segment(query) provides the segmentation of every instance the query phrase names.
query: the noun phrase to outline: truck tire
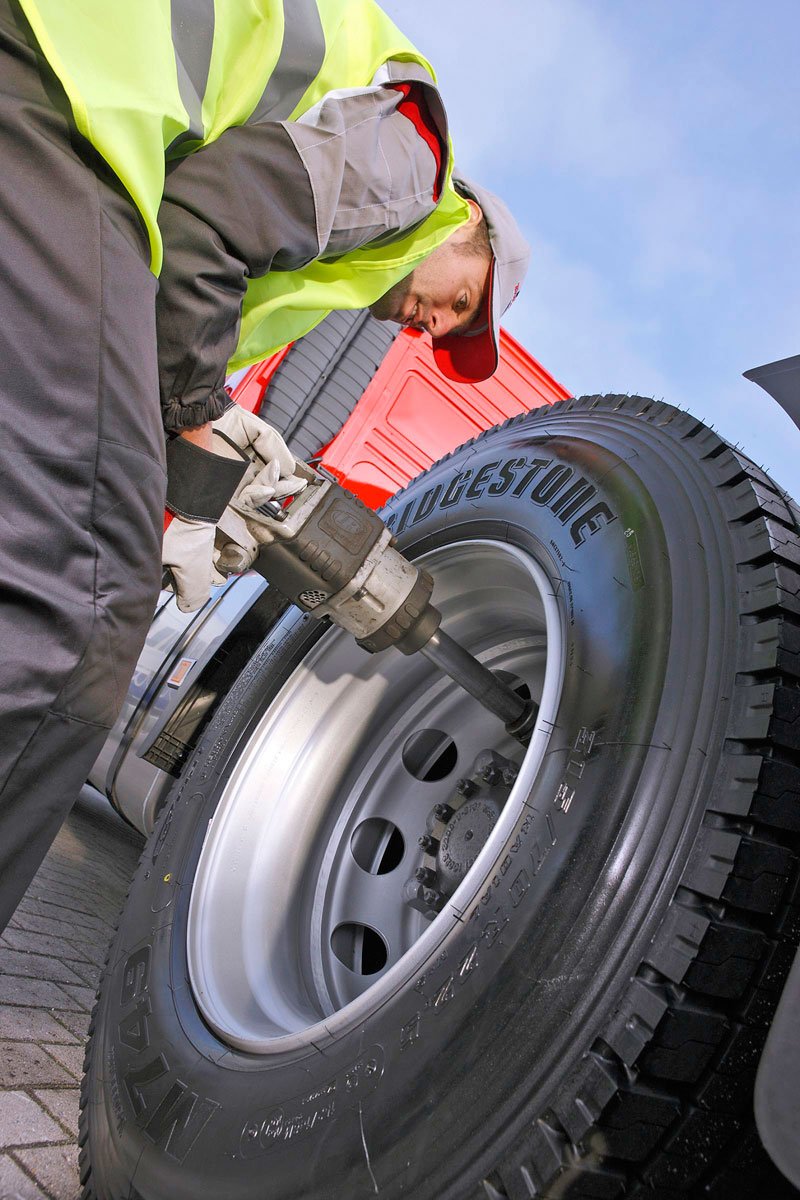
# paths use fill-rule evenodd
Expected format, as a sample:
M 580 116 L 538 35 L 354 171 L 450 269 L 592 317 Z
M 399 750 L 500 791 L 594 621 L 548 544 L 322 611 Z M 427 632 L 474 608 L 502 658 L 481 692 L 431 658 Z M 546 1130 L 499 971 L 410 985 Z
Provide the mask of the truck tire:
M 800 816 L 800 543 L 797 507 L 761 470 L 688 413 L 639 397 L 595 395 L 519 416 L 467 444 L 415 480 L 383 511 L 404 553 L 427 564 L 445 628 L 541 707 L 528 750 L 421 656 L 368 655 L 343 634 L 293 610 L 268 637 L 208 728 L 147 846 L 120 923 L 95 1012 L 82 1098 L 81 1159 L 85 1200 L 397 1200 L 686 1200 L 777 1200 L 798 1195 L 763 1154 L 752 1122 L 752 1084 L 758 1057 L 800 934 L 797 851 Z
M 279 431 L 295 456 L 302 461 L 310 461 L 341 429 L 366 389 L 399 331 L 400 327 L 394 323 L 377 321 L 367 310 L 333 311 L 317 326 L 293 345 L 269 383 L 258 414 Z

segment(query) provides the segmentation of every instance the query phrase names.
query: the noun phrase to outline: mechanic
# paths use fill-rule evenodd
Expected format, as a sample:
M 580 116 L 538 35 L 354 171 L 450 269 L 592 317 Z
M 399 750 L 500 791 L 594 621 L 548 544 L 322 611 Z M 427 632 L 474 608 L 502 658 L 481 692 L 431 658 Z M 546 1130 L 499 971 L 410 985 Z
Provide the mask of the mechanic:
M 230 403 L 224 384 L 227 371 L 260 359 L 308 331 L 332 309 L 371 307 L 374 315 L 429 331 L 441 370 L 462 382 L 487 378 L 496 367 L 500 315 L 520 290 L 528 249 L 502 201 L 469 183 L 455 184 L 445 111 L 429 65 L 372 0 L 261 0 L 256 4 L 202 0 L 110 5 L 104 0 L 0 0 L 0 220 L 2 243 L 0 388 L 2 400 L 0 547 L 3 555 L 0 781 L 0 930 L 6 925 L 86 777 L 123 702 L 158 596 L 166 473 L 171 523 L 162 541 L 182 609 L 197 609 L 210 594 L 214 530 L 235 490 L 254 485 L 266 496 L 292 494 L 293 458 L 275 431 Z

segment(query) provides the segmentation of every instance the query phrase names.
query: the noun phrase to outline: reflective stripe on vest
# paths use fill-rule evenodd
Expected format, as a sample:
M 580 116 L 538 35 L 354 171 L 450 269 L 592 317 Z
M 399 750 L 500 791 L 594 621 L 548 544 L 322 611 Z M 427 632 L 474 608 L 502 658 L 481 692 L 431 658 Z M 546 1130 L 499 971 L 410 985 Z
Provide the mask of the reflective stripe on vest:
M 188 117 L 188 128 L 176 137 L 168 148 L 169 153 L 174 151 L 177 146 L 187 141 L 202 142 L 205 138 L 205 130 L 203 122 L 203 101 L 206 89 L 214 39 L 215 23 L 215 0 L 173 0 L 171 11 L 171 30 L 176 60 L 177 78 L 180 95 Z
M 247 123 L 264 120 L 281 121 L 290 117 L 322 67 L 326 49 L 325 37 L 316 0 L 291 0 L 291 17 L 285 23 L 283 40 L 279 59 L 262 95 Z

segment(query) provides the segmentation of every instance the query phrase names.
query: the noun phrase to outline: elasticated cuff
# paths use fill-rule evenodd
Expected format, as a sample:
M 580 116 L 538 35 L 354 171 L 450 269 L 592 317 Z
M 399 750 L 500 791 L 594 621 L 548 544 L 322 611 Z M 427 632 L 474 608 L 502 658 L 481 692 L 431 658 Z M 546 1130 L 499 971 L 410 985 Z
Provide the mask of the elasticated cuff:
M 162 416 L 165 432 L 177 432 L 181 430 L 199 427 L 221 416 L 230 403 L 230 398 L 224 388 L 220 387 L 202 400 L 191 401 L 173 396 L 168 402 L 162 404 Z

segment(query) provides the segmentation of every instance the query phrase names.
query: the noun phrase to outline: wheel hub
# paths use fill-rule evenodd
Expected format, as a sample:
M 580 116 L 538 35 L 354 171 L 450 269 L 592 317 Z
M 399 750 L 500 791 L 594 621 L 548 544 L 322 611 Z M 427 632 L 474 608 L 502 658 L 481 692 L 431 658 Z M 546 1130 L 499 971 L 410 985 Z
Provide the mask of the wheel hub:
M 437 854 L 437 874 L 442 884 L 444 895 L 452 895 L 458 885 L 465 877 L 468 869 L 473 865 L 478 854 L 485 844 L 500 814 L 502 805 L 490 798 L 469 801 L 451 819 L 444 831 Z
M 428 815 L 426 823 L 427 832 L 419 838 L 418 843 L 424 854 L 422 863 L 405 885 L 403 896 L 405 902 L 431 920 L 460 885 L 489 838 L 507 801 L 519 770 L 517 763 L 488 748 L 480 752 L 475 761 L 471 776 L 459 779 L 449 802 L 436 804 Z

